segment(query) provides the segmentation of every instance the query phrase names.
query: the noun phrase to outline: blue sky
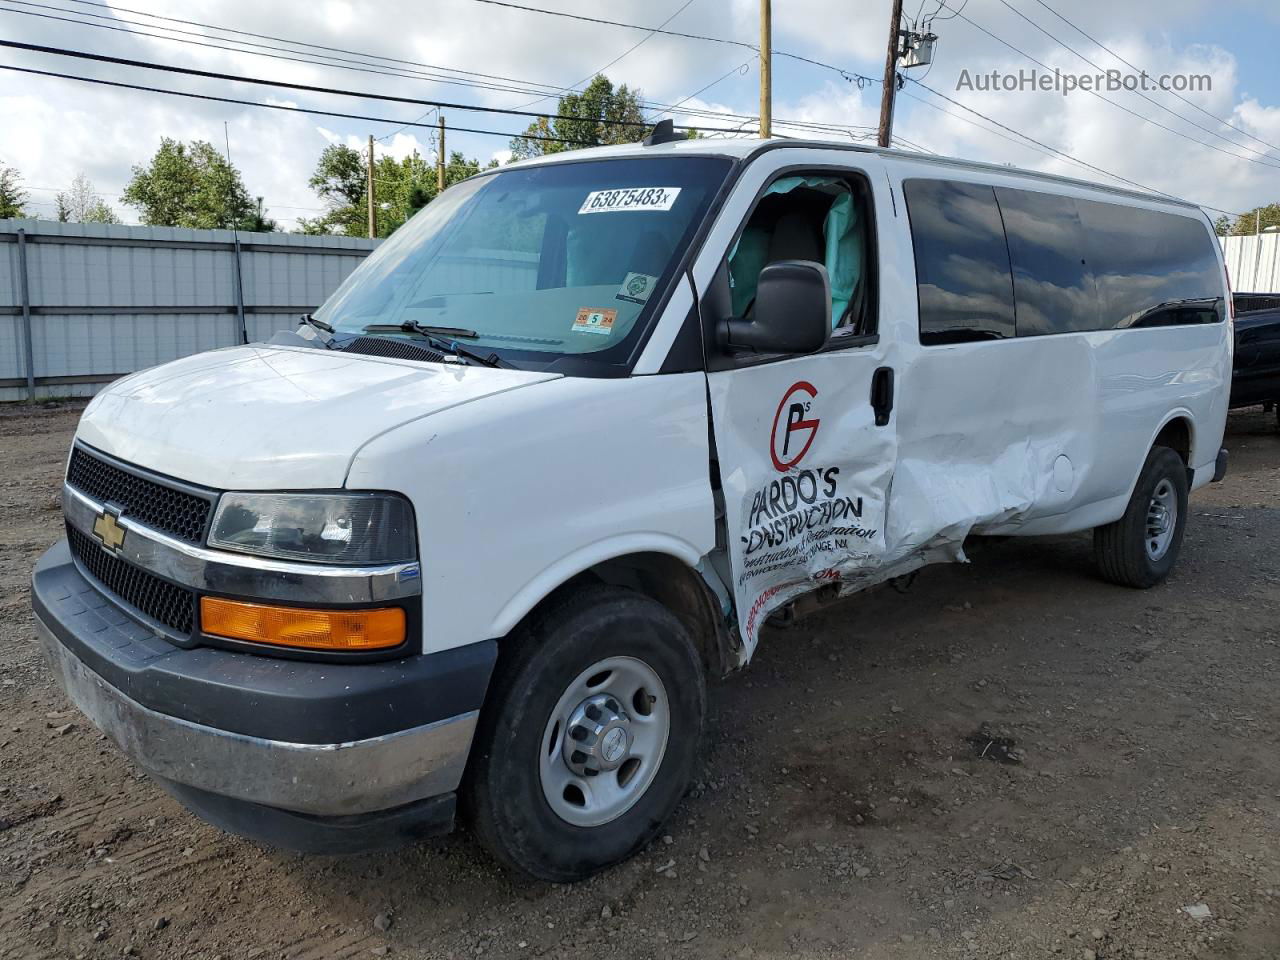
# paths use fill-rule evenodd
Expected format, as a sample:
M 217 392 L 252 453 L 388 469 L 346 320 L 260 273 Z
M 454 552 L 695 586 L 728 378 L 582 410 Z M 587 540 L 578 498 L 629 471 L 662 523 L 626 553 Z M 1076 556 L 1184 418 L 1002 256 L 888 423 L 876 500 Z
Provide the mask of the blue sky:
M 1270 0 L 957 0 L 906 0 L 907 16 L 936 14 L 937 57 L 925 83 L 998 122 L 1109 173 L 1221 209 L 1236 211 L 1280 199 L 1280 128 L 1280 72 L 1273 68 L 1280 35 L 1280 5 Z M 244 75 L 502 107 L 529 103 L 526 93 L 445 84 L 418 77 L 387 77 L 175 42 L 172 27 L 237 47 L 251 38 L 191 25 L 190 21 L 516 79 L 521 88 L 571 85 L 645 40 L 607 71 L 612 79 L 640 87 L 652 104 L 675 103 L 746 62 L 746 74 L 733 74 L 687 102 L 683 110 L 752 115 L 757 111 L 757 56 L 744 48 L 592 24 L 465 0 L 307 0 L 285 0 L 268 5 L 240 0 L 121 0 L 121 6 L 97 6 L 85 0 L 40 0 L 45 18 L 0 11 L 0 37 Z M 0 71 L 0 115 L 6 118 L 0 161 L 22 171 L 37 213 L 52 214 L 54 193 L 83 172 L 128 221 L 137 215 L 117 201 L 132 165 L 147 160 L 163 135 L 221 143 L 226 121 L 233 155 L 252 193 L 264 196 L 268 212 L 286 225 L 319 211 L 321 203 L 305 182 L 327 142 L 361 143 L 370 132 L 383 138 L 378 149 L 396 154 L 433 149 L 428 133 L 381 124 L 318 118 L 122 91 Z M 1155 72 L 1208 73 L 1213 90 L 1188 96 L 1207 114 L 1162 93 L 1149 94 L 1172 114 L 1129 92 L 1106 95 L 1131 112 L 1086 94 L 957 92 L 961 70 L 1013 72 L 1033 64 L 981 32 L 980 26 L 1052 67 L 1094 73 L 1057 43 L 1062 40 L 1106 67 L 1115 61 L 1053 15 L 1054 9 L 1132 62 Z M 773 0 L 776 48 L 878 78 L 882 73 L 889 0 Z M 1107 180 L 1057 154 L 1004 138 L 986 122 L 909 84 L 933 108 L 901 96 L 895 131 L 932 151 Z M 776 119 L 829 126 L 817 135 L 845 140 L 865 135 L 878 116 L 880 84 L 860 90 L 830 70 L 779 57 L 774 64 Z M 655 27 L 674 13 L 669 29 L 755 43 L 759 0 L 528 0 L 535 6 Z M 407 119 L 423 112 L 411 106 L 271 90 L 7 50 L 0 62 L 198 92 Z M 448 144 L 482 160 L 505 157 L 506 138 L 454 133 Z M 508 132 L 523 129 L 525 118 L 446 112 L 450 123 Z M 781 122 L 776 129 L 789 135 L 815 135 Z M 90 13 L 116 30 L 83 26 Z M 1038 32 L 1022 16 L 1042 25 L 1056 40 Z

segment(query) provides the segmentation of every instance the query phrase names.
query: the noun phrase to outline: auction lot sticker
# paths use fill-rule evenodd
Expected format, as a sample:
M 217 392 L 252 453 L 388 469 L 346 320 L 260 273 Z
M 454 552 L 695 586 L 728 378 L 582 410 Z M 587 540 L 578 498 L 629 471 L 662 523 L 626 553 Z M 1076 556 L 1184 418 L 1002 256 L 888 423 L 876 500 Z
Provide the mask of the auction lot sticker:
M 680 187 L 635 187 L 596 191 L 588 194 L 578 211 L 579 215 L 595 213 L 653 211 L 670 211 L 681 191 Z

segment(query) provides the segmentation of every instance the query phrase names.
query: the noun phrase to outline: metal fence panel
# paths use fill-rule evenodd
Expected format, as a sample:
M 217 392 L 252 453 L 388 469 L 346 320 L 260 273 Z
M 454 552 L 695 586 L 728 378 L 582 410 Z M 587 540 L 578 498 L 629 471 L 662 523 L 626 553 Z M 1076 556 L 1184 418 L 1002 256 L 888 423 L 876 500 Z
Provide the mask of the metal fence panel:
M 1233 289 L 1239 292 L 1280 294 L 1280 233 L 1264 233 L 1250 236 L 1231 236 L 1222 238 L 1224 255 Z
M 27 220 L 0 220 L 0 401 L 27 398 L 18 240 L 18 230 L 25 230 L 36 396 L 89 396 L 115 377 L 198 352 L 239 342 L 236 279 L 236 238 L 231 231 L 68 223 Z M 298 314 L 315 310 L 379 242 L 360 238 L 241 233 L 238 238 L 245 327 L 250 339 L 266 339 L 278 330 L 294 327 Z

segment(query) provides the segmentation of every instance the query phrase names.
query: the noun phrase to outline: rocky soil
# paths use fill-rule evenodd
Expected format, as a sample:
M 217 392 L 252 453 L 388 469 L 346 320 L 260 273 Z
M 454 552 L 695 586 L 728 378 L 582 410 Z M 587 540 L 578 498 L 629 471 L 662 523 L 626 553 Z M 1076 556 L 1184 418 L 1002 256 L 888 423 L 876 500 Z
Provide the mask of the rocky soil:
M 660 841 L 634 861 L 578 886 L 539 885 L 503 874 L 465 833 L 396 853 L 347 858 L 305 858 L 258 848 L 197 821 L 132 766 L 71 708 L 52 683 L 33 642 L 28 593 L 30 565 L 60 533 L 59 480 L 79 407 L 0 410 L 0 957 L 169 958 L 486 957 L 981 958 L 1274 958 L 1280 955 L 1280 440 L 1273 415 L 1247 410 L 1230 420 L 1231 476 L 1195 496 L 1181 561 L 1166 585 L 1140 593 L 1105 585 L 1093 574 L 1088 536 L 977 544 L 970 565 L 927 569 L 903 593 L 889 586 L 832 607 L 791 629 L 768 631 L 750 670 L 712 688 L 711 729 L 700 779 Z

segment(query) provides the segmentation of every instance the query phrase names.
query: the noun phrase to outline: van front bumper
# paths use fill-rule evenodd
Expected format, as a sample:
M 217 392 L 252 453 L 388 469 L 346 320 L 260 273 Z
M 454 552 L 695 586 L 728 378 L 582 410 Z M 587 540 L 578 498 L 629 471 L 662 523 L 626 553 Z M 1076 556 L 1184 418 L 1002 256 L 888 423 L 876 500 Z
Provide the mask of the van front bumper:
M 409 837 L 447 830 L 452 821 L 453 795 L 460 781 L 497 647 L 491 642 L 387 662 L 354 664 L 289 660 L 203 647 L 181 648 L 156 635 L 78 568 L 63 540 L 42 557 L 33 574 L 32 593 L 37 632 L 51 666 L 70 699 L 138 765 L 168 786 L 185 804 L 227 829 L 297 849 L 331 849 L 326 833 L 344 850 L 385 844 L 387 833 Z

